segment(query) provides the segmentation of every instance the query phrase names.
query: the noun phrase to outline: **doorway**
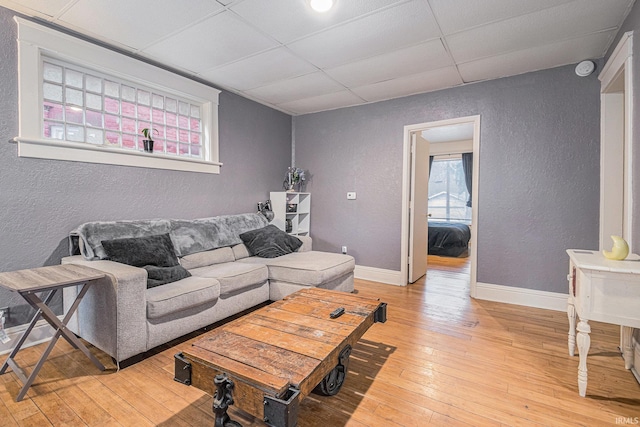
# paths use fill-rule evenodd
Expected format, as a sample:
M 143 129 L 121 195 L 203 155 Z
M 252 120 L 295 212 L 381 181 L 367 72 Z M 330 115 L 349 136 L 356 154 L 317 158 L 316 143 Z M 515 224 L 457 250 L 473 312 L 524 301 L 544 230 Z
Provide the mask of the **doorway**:
M 604 67 L 599 77 L 601 81 L 601 152 L 600 193 L 600 250 L 611 246 L 610 235 L 620 235 L 627 241 L 632 252 L 633 199 L 632 182 L 633 172 L 632 151 L 633 123 L 632 32 L 624 33 L 619 43 Z
M 415 146 L 416 135 L 431 131 L 462 124 L 471 124 L 473 128 L 472 144 L 473 156 L 471 227 L 470 256 L 470 296 L 476 297 L 477 271 L 477 242 L 478 220 L 479 169 L 480 127 L 480 115 L 409 125 L 404 127 L 403 162 L 403 183 L 402 206 L 401 277 L 405 285 L 410 282 L 410 278 L 415 279 L 418 274 L 414 271 L 413 259 L 426 259 L 427 253 L 426 245 L 422 246 L 423 232 L 419 227 L 413 226 L 421 216 L 426 220 L 426 212 L 412 212 L 411 207 L 427 205 L 428 193 L 421 191 L 415 191 L 416 187 L 412 181 L 415 176 L 414 166 L 417 160 L 412 157 L 412 146 Z M 414 236 L 417 231 L 420 235 Z M 419 159 L 419 163 L 425 161 Z

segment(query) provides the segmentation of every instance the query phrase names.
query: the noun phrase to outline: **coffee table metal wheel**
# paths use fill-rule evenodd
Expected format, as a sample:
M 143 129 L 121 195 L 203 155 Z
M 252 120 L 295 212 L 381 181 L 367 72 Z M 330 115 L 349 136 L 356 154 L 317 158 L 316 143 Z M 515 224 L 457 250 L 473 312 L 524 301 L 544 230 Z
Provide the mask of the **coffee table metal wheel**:
M 320 383 L 315 387 L 314 392 L 321 395 L 330 396 L 336 395 L 340 390 L 344 382 L 348 370 L 349 358 L 352 348 L 349 344 L 341 352 L 339 356 L 339 361 L 336 367 L 324 377 Z

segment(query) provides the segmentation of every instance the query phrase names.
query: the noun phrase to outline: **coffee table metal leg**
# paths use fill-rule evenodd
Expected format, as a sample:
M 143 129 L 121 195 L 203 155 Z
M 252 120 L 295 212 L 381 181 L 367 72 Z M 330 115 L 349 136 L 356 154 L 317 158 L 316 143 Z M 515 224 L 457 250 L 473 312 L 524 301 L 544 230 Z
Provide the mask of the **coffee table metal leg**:
M 324 377 L 314 390 L 319 393 L 328 396 L 336 395 L 340 390 L 344 382 L 348 370 L 349 358 L 352 348 L 349 344 L 340 352 L 339 359 L 337 366 L 328 374 Z
M 216 392 L 214 396 L 213 405 L 213 411 L 215 415 L 215 427 L 242 427 L 242 425 L 235 421 L 231 420 L 227 412 L 228 407 L 234 403 L 233 394 L 234 383 L 224 374 L 217 374 L 214 379 L 214 384 L 216 388 Z

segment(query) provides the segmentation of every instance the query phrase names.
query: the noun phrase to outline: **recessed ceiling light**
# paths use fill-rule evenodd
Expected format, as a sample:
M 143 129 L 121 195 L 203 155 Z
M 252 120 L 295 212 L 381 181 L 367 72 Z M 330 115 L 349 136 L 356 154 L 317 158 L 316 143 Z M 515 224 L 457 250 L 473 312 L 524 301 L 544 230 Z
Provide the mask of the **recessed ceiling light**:
M 310 5 L 312 9 L 318 12 L 325 12 L 329 10 L 333 7 L 334 1 L 335 0 L 310 0 Z

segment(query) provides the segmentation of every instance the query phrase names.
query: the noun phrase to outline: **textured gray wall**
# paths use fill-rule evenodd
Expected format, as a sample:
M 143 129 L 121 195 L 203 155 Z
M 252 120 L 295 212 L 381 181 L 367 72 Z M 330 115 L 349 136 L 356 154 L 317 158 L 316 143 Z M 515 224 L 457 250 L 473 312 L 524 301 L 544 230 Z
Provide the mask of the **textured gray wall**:
M 599 196 L 599 83 L 595 74 L 585 78 L 576 77 L 573 65 L 558 68 L 361 106 L 294 117 L 296 165 L 311 172 L 312 178 L 307 187 L 312 194 L 312 216 L 311 227 L 315 249 L 338 252 L 341 245 L 347 245 L 359 265 L 400 271 L 403 125 L 481 114 L 478 225 L 478 282 L 566 293 L 567 248 L 598 248 Z M 357 191 L 357 201 L 346 200 L 346 191 Z
M 636 2 L 622 26 L 606 55 L 605 60 L 609 58 L 616 47 L 622 35 L 626 32 L 631 31 L 635 31 L 634 37 L 632 67 L 633 71 L 633 122 L 635 126 L 632 138 L 633 164 L 633 173 L 632 182 L 634 198 L 633 203 L 633 211 L 636 213 L 640 212 L 640 177 L 640 132 L 637 125 L 640 124 L 640 2 Z M 640 215 L 636 214 L 633 218 L 632 231 L 632 248 L 635 253 L 640 253 Z
M 191 218 L 256 211 L 256 202 L 266 200 L 270 191 L 281 188 L 282 177 L 291 160 L 291 116 L 226 92 L 220 94 L 219 121 L 220 161 L 225 163 L 219 175 L 47 160 L 18 158 L 16 144 L 6 142 L 18 134 L 18 105 L 16 27 L 11 11 L 0 7 L 0 272 L 56 264 L 67 254 L 66 237 L 69 231 L 85 221 L 154 218 Z M 12 293 L 0 291 L 0 307 L 24 302 Z

